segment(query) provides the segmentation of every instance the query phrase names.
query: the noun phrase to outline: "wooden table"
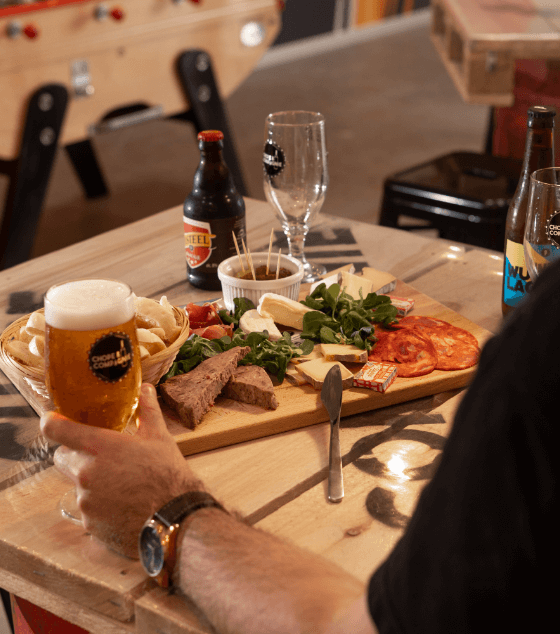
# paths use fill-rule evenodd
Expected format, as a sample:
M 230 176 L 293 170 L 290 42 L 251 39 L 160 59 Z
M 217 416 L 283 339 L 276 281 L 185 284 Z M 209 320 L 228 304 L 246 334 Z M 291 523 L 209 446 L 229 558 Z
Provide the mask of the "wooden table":
M 333 560 L 365 581 L 389 552 L 401 534 L 446 439 L 461 392 L 457 390 L 343 419 L 341 433 L 346 496 L 340 505 L 330 505 L 326 500 L 329 424 L 325 423 L 188 457 L 189 463 L 216 496 L 247 518 L 249 522 Z M 38 418 L 7 378 L 0 374 L 0 586 L 92 632 L 109 633 L 140 632 L 205 632 L 185 600 L 148 583 L 139 563 L 117 555 L 60 516 L 57 502 L 70 485 L 49 464 L 46 448 L 38 433 Z M 501 254 L 387 228 L 322 216 L 308 253 L 334 268 L 352 261 L 385 270 L 491 332 L 500 329 Z M 126 280 L 137 294 L 159 298 L 163 293 L 176 305 L 217 295 L 193 289 L 185 280 L 181 209 L 177 207 L 0 273 L 0 327 L 42 304 L 42 295 L 51 284 L 73 277 L 96 274 Z M 280 228 L 266 202 L 247 200 L 247 218 L 250 249 L 255 250 L 268 244 L 271 223 Z
M 547 60 L 558 60 L 560 56 L 560 3 L 546 0 L 517 0 L 511 3 L 500 0 L 432 0 L 432 40 L 463 99 L 467 102 L 502 107 L 512 106 L 514 102 L 514 73 L 516 60 L 532 59 Z

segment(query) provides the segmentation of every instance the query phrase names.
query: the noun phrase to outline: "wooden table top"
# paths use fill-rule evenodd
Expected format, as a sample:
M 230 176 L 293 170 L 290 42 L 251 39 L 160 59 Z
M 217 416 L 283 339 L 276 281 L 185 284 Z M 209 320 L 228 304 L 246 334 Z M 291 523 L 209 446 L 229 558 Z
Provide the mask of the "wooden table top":
M 331 559 L 365 581 L 398 540 L 444 444 L 461 391 L 456 390 L 345 418 L 340 422 L 346 496 L 339 506 L 326 501 L 329 424 L 324 423 L 187 457 L 189 463 L 216 496 L 258 526 Z M 147 580 L 139 564 L 111 552 L 76 526 L 61 518 L 57 503 L 70 484 L 49 465 L 47 449 L 38 434 L 38 417 L 9 380 L 0 372 L 0 586 L 92 632 L 205 632 L 184 599 L 166 593 Z M 308 255 L 333 269 L 350 262 L 391 272 L 404 282 L 489 331 L 496 332 L 501 324 L 500 301 L 503 259 L 502 254 L 383 227 L 322 216 L 310 234 Z M 51 284 L 73 277 L 97 275 L 121 279 L 129 283 L 137 294 L 157 298 L 164 294 L 176 305 L 217 297 L 215 293 L 193 289 L 186 281 L 180 206 L 0 273 L 0 328 L 42 304 L 42 295 Z M 271 224 L 283 235 L 267 203 L 247 199 L 248 243 L 255 252 L 268 244 Z

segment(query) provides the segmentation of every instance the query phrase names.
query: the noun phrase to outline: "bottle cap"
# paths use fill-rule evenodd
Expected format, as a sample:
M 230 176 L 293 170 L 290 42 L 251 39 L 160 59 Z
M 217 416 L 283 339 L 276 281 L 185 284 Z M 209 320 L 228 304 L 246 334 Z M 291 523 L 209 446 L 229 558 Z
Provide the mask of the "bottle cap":
M 199 133 L 197 137 L 199 141 L 211 142 L 215 142 L 223 140 L 224 136 L 222 132 L 218 130 L 206 130 Z
M 542 106 L 534 106 L 528 109 L 528 126 L 532 128 L 536 124 L 540 127 L 554 127 L 554 118 L 556 114 L 556 110 L 554 107 Z

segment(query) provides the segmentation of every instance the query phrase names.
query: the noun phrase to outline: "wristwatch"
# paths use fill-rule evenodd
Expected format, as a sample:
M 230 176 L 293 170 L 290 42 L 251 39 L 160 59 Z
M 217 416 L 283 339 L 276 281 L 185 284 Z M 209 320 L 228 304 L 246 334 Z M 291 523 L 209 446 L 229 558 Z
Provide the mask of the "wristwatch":
M 202 491 L 192 491 L 183 494 L 173 499 L 153 515 L 144 525 L 139 536 L 139 553 L 141 564 L 148 575 L 153 578 L 161 587 L 168 588 L 172 583 L 171 579 L 176 561 L 177 536 L 181 522 L 190 515 L 201 508 L 213 507 L 228 512 L 210 494 Z

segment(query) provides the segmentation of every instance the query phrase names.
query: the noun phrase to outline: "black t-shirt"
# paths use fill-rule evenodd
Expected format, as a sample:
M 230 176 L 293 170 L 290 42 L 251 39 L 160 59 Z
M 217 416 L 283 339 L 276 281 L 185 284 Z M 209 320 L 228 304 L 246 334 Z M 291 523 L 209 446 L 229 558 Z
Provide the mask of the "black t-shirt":
M 375 624 L 381 633 L 419 634 L 536 631 L 556 616 L 557 593 L 559 524 L 555 514 L 558 503 L 558 483 L 560 408 L 560 262 L 545 270 L 522 305 L 505 321 L 501 332 L 485 345 L 474 380 L 459 408 L 437 472 L 422 493 L 407 530 L 390 555 L 370 579 L 369 606 Z

